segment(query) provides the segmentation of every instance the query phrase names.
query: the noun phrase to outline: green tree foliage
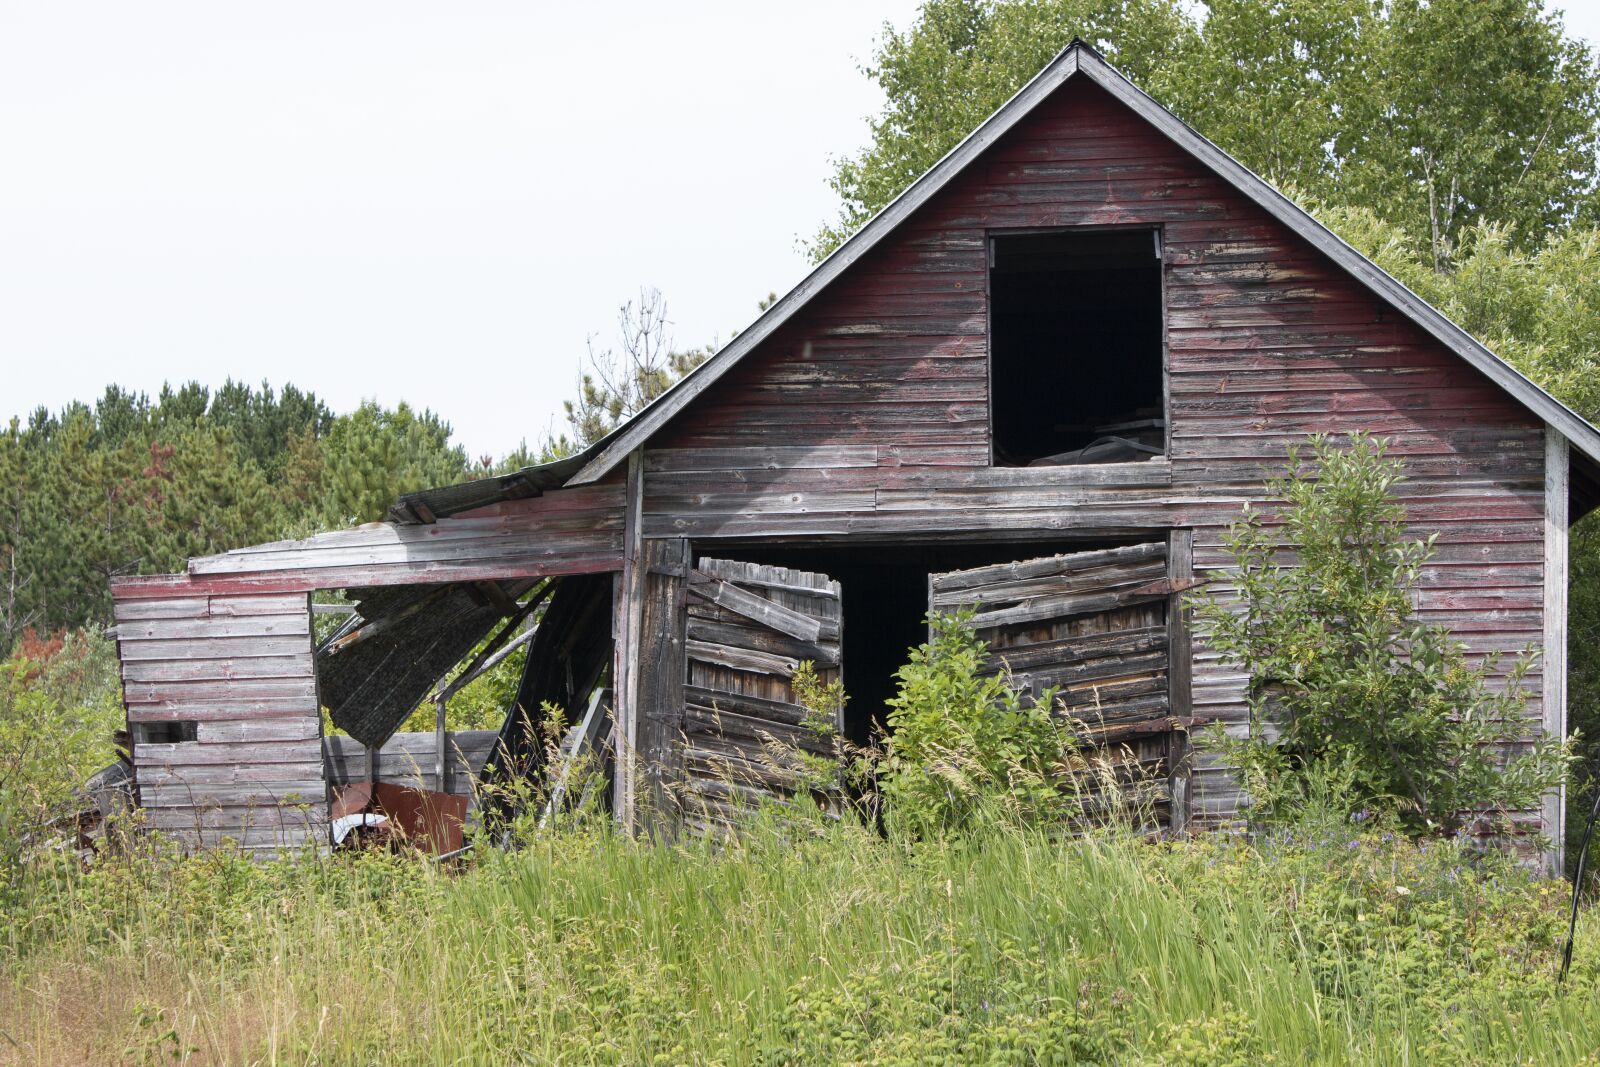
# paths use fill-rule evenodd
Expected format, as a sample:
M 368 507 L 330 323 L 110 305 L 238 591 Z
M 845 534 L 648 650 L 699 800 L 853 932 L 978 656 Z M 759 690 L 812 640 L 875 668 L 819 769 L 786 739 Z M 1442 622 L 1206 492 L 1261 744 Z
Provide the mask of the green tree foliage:
M 1196 8 L 1174 0 L 927 0 L 910 29 L 886 33 L 866 71 L 887 96 L 864 151 L 837 161 L 831 184 L 843 203 L 839 219 L 821 230 L 809 247 L 820 259 L 961 139 L 1077 35 L 1092 43 L 1145 90 L 1258 173 L 1332 203 L 1361 204 L 1426 241 L 1430 260 L 1441 269 L 1460 233 L 1480 220 L 1508 224 L 1523 247 L 1535 247 L 1546 231 L 1593 207 L 1600 80 L 1590 48 L 1569 38 L 1540 0 L 1450 0 L 1208 0 Z
M 1284 501 L 1277 529 L 1252 509 L 1230 528 L 1226 543 L 1233 560 L 1237 591 L 1196 598 L 1196 622 L 1210 647 L 1249 672 L 1250 732 L 1237 741 L 1220 732 L 1212 739 L 1238 767 L 1256 805 L 1267 809 L 1304 799 L 1307 782 L 1344 781 L 1351 807 L 1394 811 L 1413 832 L 1454 830 L 1470 812 L 1528 810 L 1563 780 L 1568 755 L 1560 739 L 1545 738 L 1518 752 L 1526 728 L 1524 675 L 1535 662 L 1531 653 L 1518 659 L 1497 684 L 1498 660 L 1493 656 L 1474 664 L 1446 629 L 1419 620 L 1416 600 L 1423 569 L 1434 553 L 1434 541 L 1407 538 L 1404 507 L 1394 500 L 1403 465 L 1386 457 L 1384 442 L 1357 433 L 1346 451 L 1322 437 L 1312 437 L 1310 465 L 1291 447 L 1290 474 L 1269 484 L 1268 497 Z
M 178 571 L 187 558 L 375 517 L 401 492 L 461 480 L 470 474 L 462 449 L 449 443 L 449 427 L 431 413 L 369 404 L 336 418 L 316 396 L 286 385 L 279 393 L 264 383 L 259 389 L 229 381 L 214 393 L 194 383 L 162 390 L 156 400 L 112 385 L 93 406 L 76 402 L 57 413 L 42 410 L 0 428 L 0 649 L 8 649 L 29 626 L 46 632 L 110 621 L 109 579 L 115 575 Z
M 451 426 L 428 410 L 416 411 L 403 402 L 390 411 L 368 400 L 354 412 L 336 418 L 324 442 L 322 472 L 323 519 L 330 525 L 378 520 L 402 492 L 464 481 L 470 469 L 464 449 L 450 444 Z

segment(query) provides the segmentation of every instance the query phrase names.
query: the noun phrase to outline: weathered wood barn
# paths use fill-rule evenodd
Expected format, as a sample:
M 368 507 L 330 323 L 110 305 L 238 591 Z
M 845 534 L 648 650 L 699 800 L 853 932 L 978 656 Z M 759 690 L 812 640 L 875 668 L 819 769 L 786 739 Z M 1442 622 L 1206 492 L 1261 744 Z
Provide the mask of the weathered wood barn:
M 116 618 L 139 798 L 152 825 L 193 843 L 229 836 L 260 850 L 326 840 L 331 785 L 370 771 L 351 746 L 381 746 L 447 673 L 492 634 L 494 647 L 536 616 L 517 702 L 531 713 L 551 701 L 607 750 L 617 817 L 717 820 L 743 795 L 787 786 L 762 752 L 766 737 L 807 744 L 789 678 L 802 659 L 843 680 L 852 698 L 837 725 L 863 737 L 930 608 L 976 605 L 982 634 L 1028 686 L 1063 685 L 1067 708 L 1162 783 L 1160 816 L 1176 828 L 1226 818 L 1238 797 L 1227 770 L 1188 757 L 1185 730 L 1195 720 L 1243 721 L 1245 679 L 1193 642 L 1177 594 L 1225 564 L 1220 535 L 1308 433 L 1365 430 L 1387 437 L 1408 466 L 1403 498 L 1418 533 L 1439 535 L 1419 607 L 1478 653 L 1543 646 L 1531 729 L 1563 733 L 1567 528 L 1600 499 L 1600 434 L 1117 73 L 1093 50 L 1076 43 L 735 340 L 621 429 L 573 459 L 403 497 L 383 523 L 194 559 L 183 574 L 115 580 Z M 344 589 L 357 611 L 333 639 L 316 642 L 311 593 Z M 508 720 L 503 766 L 538 757 Z M 1562 798 L 1552 796 L 1538 817 L 1559 842 Z M 325 745 L 319 707 L 356 740 Z

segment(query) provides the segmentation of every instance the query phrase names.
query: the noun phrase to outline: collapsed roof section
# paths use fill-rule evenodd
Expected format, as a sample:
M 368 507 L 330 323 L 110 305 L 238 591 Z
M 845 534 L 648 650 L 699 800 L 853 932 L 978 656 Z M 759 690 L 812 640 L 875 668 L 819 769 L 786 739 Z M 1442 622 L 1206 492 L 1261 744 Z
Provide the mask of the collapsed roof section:
M 451 670 L 504 619 L 515 617 L 524 609 L 516 600 L 535 583 L 531 579 L 509 581 L 398 586 L 347 590 L 357 609 L 348 624 L 317 650 L 316 665 L 319 693 L 335 724 L 366 746 L 381 746 Z

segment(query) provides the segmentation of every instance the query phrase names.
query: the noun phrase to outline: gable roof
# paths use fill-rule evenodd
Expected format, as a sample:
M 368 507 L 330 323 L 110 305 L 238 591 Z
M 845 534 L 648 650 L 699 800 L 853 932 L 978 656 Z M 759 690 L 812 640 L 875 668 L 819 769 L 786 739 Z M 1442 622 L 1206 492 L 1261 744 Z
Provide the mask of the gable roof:
M 1285 226 L 1317 248 L 1366 287 L 1506 391 L 1533 414 L 1567 438 L 1600 478 L 1600 430 L 1550 395 L 1389 274 L 1377 266 L 1255 174 L 1143 92 L 1082 41 L 1076 39 L 1006 103 L 876 215 L 736 338 L 628 421 L 581 453 L 581 466 L 564 484 L 580 486 L 606 476 L 730 369 L 800 311 L 817 295 L 954 179 L 982 153 L 1073 77 L 1087 77 Z

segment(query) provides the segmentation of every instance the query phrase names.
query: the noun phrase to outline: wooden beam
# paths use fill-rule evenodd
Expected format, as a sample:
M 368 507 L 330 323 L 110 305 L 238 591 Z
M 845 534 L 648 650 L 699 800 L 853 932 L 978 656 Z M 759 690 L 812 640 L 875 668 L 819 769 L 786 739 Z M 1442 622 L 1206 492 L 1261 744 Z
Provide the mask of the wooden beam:
M 614 676 L 614 704 L 616 775 L 613 810 L 620 824 L 629 831 L 637 829 L 636 803 L 638 768 L 637 748 L 638 728 L 638 651 L 642 622 L 644 573 L 640 565 L 643 543 L 643 450 L 637 449 L 629 454 L 624 495 L 622 567 L 617 598 Z
M 1546 426 L 1544 528 L 1544 575 L 1542 693 L 1542 730 L 1547 736 L 1566 737 L 1568 577 L 1570 452 L 1568 442 L 1555 427 Z M 1565 786 L 1545 797 L 1542 807 L 1543 830 L 1552 840 L 1545 858 L 1550 874 L 1560 875 L 1564 863 Z
M 641 826 L 670 838 L 675 834 L 677 822 L 674 790 L 681 778 L 682 747 L 679 742 L 684 711 L 684 687 L 687 677 L 687 579 L 692 552 L 686 539 L 645 540 L 640 559 L 643 582 L 641 623 L 636 658 L 636 750 L 640 775 L 634 807 Z
M 1189 611 L 1184 605 L 1184 591 L 1193 584 L 1193 531 L 1189 529 L 1171 530 L 1167 557 L 1168 579 L 1176 591 L 1168 602 L 1168 631 L 1167 666 L 1169 714 L 1177 726 L 1169 736 L 1170 829 L 1173 834 L 1186 833 L 1190 812 L 1191 748 L 1188 725 L 1192 717 L 1192 644 Z
M 697 571 L 690 575 L 689 592 L 702 599 L 798 640 L 814 642 L 826 633 L 822 622 L 712 576 Z M 827 632 L 827 636 L 837 636 L 836 632 Z
M 110 579 L 113 598 L 118 602 L 174 596 L 200 596 L 311 592 L 338 588 L 444 583 L 485 579 L 503 580 L 617 572 L 621 563 L 620 545 L 600 551 L 571 554 L 553 550 L 533 556 L 517 555 L 474 558 L 448 563 L 391 561 L 381 565 L 327 567 L 235 573 L 134 576 Z

